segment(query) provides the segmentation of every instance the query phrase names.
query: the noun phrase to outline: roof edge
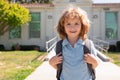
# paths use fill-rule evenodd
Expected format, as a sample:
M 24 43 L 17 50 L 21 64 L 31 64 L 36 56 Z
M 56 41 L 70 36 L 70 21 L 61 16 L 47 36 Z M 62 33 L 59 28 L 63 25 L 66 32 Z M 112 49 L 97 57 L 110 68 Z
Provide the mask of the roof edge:
M 96 6 L 112 6 L 117 7 L 115 6 L 120 7 L 120 3 L 108 3 L 110 4 L 106 3 L 96 3 L 92 4 L 94 8 L 95 5 Z
M 54 7 L 54 4 L 49 3 L 51 4 L 40 4 L 34 3 L 36 4 L 20 4 L 21 6 L 28 7 Z

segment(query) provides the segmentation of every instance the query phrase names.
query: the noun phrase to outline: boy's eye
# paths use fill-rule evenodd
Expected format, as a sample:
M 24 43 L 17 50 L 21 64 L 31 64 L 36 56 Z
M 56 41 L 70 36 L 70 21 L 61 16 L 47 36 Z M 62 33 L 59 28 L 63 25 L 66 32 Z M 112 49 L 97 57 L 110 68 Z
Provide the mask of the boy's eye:
M 79 23 L 75 23 L 75 25 L 79 25 Z
M 67 23 L 67 25 L 70 25 L 70 23 Z

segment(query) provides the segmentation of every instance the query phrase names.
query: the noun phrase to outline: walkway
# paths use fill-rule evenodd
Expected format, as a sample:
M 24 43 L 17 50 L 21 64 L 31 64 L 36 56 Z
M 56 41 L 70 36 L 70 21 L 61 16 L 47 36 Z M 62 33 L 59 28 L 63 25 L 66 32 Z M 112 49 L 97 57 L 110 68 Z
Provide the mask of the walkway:
M 32 74 L 28 76 L 25 80 L 56 80 L 55 76 L 56 74 L 55 68 L 54 70 L 49 64 L 48 61 L 45 61 L 42 65 L 37 68 Z
M 103 62 L 100 60 L 99 59 L 100 64 L 99 65 L 96 69 L 96 78 L 97 76 L 96 80 L 120 80 L 120 67 L 119 67 L 114 64 L 110 62 Z M 56 77 L 56 70 L 49 65 L 48 61 L 44 61 L 46 62 L 42 62 L 44 63 L 36 69 L 32 74 L 28 76 L 25 80 L 56 80 L 55 75 Z

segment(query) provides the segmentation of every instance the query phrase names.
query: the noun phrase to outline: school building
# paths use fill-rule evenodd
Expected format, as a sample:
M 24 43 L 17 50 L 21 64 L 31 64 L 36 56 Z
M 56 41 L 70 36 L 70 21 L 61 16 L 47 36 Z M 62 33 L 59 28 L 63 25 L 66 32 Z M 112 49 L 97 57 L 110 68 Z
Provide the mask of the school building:
M 111 44 L 116 44 L 116 42 L 120 40 L 120 0 L 53 0 L 52 4 L 37 4 L 39 3 L 32 4 L 22 4 L 20 5 L 24 6 L 29 9 L 32 18 L 31 22 L 30 22 L 26 24 L 20 26 L 22 27 L 19 27 L 13 30 L 10 30 L 0 37 L 0 44 L 2 44 L 4 45 L 6 50 L 10 50 L 13 45 L 19 43 L 17 44 L 24 45 L 37 45 L 41 47 L 41 48 L 45 48 L 46 44 L 46 40 L 47 41 L 58 35 L 55 30 L 55 28 L 57 24 L 63 10 L 64 9 L 71 4 L 78 6 L 83 9 L 88 13 L 89 18 L 91 22 L 91 27 L 88 35 L 90 36 L 88 37 L 94 37 L 102 40 L 107 41 Z

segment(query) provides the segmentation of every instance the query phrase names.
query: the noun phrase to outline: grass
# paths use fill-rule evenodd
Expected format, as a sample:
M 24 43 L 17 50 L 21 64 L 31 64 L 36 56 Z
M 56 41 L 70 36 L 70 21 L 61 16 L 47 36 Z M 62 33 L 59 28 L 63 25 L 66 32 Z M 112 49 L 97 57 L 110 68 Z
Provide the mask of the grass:
M 114 63 L 119 66 L 120 66 L 120 52 L 109 52 L 108 55 L 112 60 L 113 62 Z
M 37 68 L 35 67 L 38 67 L 42 62 L 43 61 L 35 60 L 32 62 L 31 61 L 39 55 L 41 54 L 43 55 L 47 55 L 43 52 L 33 51 L 7 51 L 3 52 L 0 52 L 0 80 L 23 80 L 32 72 Z

